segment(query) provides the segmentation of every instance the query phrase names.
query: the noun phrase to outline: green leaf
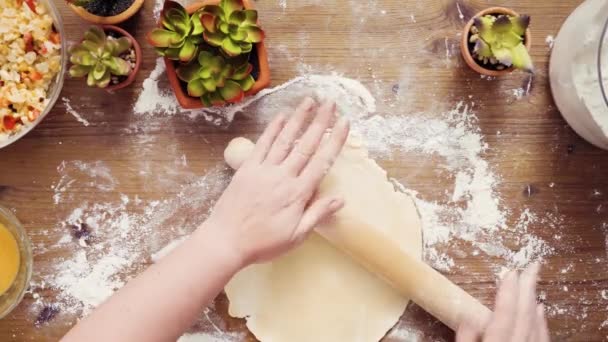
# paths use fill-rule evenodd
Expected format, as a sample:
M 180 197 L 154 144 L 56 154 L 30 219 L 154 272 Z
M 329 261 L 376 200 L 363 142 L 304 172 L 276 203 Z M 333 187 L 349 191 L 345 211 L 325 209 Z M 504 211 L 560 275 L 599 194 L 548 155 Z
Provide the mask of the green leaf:
M 240 45 L 235 44 L 230 37 L 227 37 L 223 40 L 221 48 L 228 56 L 236 56 L 242 53 L 242 49 L 241 49 Z
M 248 25 L 256 25 L 258 20 L 258 12 L 255 10 L 246 10 L 242 11 L 245 13 L 245 19 L 243 22 L 243 24 Z
M 105 74 L 107 70 L 107 67 L 102 63 L 97 63 L 92 71 L 92 72 L 94 79 L 98 81 L 102 79 L 102 78 Z
M 224 12 L 226 17 L 229 18 L 233 12 L 238 10 L 242 10 L 244 5 L 242 0 L 221 0 L 220 5 Z
M 217 47 L 221 46 L 223 41 L 225 37 L 225 35 L 219 32 L 215 33 L 205 32 L 203 34 L 204 39 L 208 44 L 212 46 Z
M 246 13 L 243 11 L 237 10 L 232 13 L 229 18 L 228 23 L 232 25 L 239 26 L 246 20 Z
M 248 35 L 246 31 L 241 29 L 238 29 L 238 27 L 234 33 L 231 32 L 230 35 L 231 39 L 235 41 L 240 42 L 244 41 L 247 37 Z
M 189 82 L 188 83 L 187 87 L 187 91 L 189 95 L 195 97 L 199 97 L 206 93 L 201 79 L 196 79 Z
M 194 62 L 186 65 L 183 65 L 177 68 L 176 73 L 179 79 L 187 83 L 197 78 L 198 78 L 198 73 L 201 68 L 199 64 Z
M 230 32 L 230 27 L 228 23 L 224 22 L 220 22 L 218 26 L 221 32 L 225 34 L 231 33 Z
M 90 66 L 78 65 L 75 64 L 70 67 L 69 72 L 70 76 L 73 77 L 83 77 L 87 75 L 92 68 Z
M 207 13 L 219 18 L 225 21 L 225 19 L 224 12 L 222 8 L 216 5 L 208 5 L 203 8 L 202 13 Z
M 104 45 L 103 43 L 94 42 L 89 40 L 85 40 L 81 42 L 79 46 L 80 46 L 89 51 L 93 54 L 96 55 L 101 55 L 103 51 Z
M 534 73 L 534 68 L 532 60 L 527 49 L 523 44 L 519 44 L 519 45 L 512 49 L 511 52 L 513 62 L 513 66 L 518 69 L 526 71 L 530 73 Z
M 71 63 L 76 64 L 87 66 L 93 66 L 97 63 L 97 59 L 92 56 L 89 51 L 85 50 L 77 50 L 71 54 L 70 59 Z
M 92 26 L 86 31 L 84 35 L 84 39 L 99 44 L 103 44 L 106 39 L 106 35 L 102 28 L 101 28 L 97 26 Z
M 193 28 L 191 34 L 192 35 L 199 35 L 203 33 L 204 29 L 204 28 L 201 21 L 200 14 L 196 13 L 192 15 L 191 24 Z
M 116 42 L 116 48 L 114 51 L 114 55 L 117 56 L 122 54 L 128 51 L 132 46 L 131 40 L 126 37 L 122 37 L 113 41 Z
M 122 76 L 126 76 L 130 74 L 131 70 L 131 66 L 129 63 L 122 59 L 118 57 L 113 57 L 110 59 L 105 60 L 104 59 L 103 64 L 107 66 L 109 70 L 113 75 Z
M 185 43 L 184 44 L 181 48 L 179 54 L 179 59 L 180 61 L 185 63 L 189 62 L 195 57 L 198 50 L 198 48 L 190 39 L 186 39 Z
M 212 105 L 211 100 L 210 102 L 209 94 L 204 94 L 204 95 L 200 97 L 201 102 L 202 102 L 205 107 L 211 107 Z
M 224 100 L 219 93 L 217 91 L 206 95 L 210 103 L 210 105 L 215 106 L 217 106 L 225 104 L 225 102 Z
M 477 39 L 479 40 L 476 40 L 473 52 L 475 55 L 489 58 L 494 56 L 490 47 L 486 42 L 481 39 Z
M 522 37 L 518 35 L 511 31 L 505 33 L 500 35 L 495 43 L 497 45 L 500 47 L 505 47 L 512 48 L 522 43 L 523 39 Z
M 479 30 L 479 35 L 486 43 L 491 44 L 496 40 L 496 34 L 492 29 L 494 21 L 494 16 L 484 16 L 482 17 L 475 17 L 474 22 L 475 27 Z
M 230 103 L 234 103 L 239 101 L 244 98 L 244 93 L 240 85 L 236 81 L 226 80 L 224 87 L 219 89 L 219 91 L 223 99 Z
M 524 36 L 527 28 L 529 27 L 531 19 L 529 15 L 522 15 L 520 16 L 510 17 L 514 33 L 522 37 Z
M 492 31 L 495 33 L 505 33 L 511 31 L 512 27 L 511 21 L 509 17 L 505 15 L 500 15 L 495 19 L 492 27 Z
M 249 76 L 252 70 L 253 70 L 253 66 L 249 63 L 247 63 L 237 68 L 231 78 L 234 80 L 242 80 Z
M 200 65 L 204 67 L 210 64 L 214 56 L 213 54 L 207 51 L 201 51 L 198 56 L 198 61 Z
M 255 79 L 250 75 L 247 76 L 247 77 L 239 81 L 238 82 L 243 90 L 243 91 L 247 92 L 248 91 L 253 87 L 255 83 Z
M 150 44 L 156 47 L 168 47 L 181 41 L 181 36 L 175 32 L 157 28 L 153 30 L 149 33 L 147 37 Z
M 93 74 L 94 73 L 90 72 L 87 77 L 87 84 L 90 88 L 91 87 L 95 86 L 97 82 L 93 76 Z
M 211 33 L 215 33 L 216 31 L 216 27 L 218 23 L 219 19 L 218 17 L 212 14 L 208 13 L 203 13 L 200 18 L 201 23 L 204 28 L 205 31 Z
M 239 45 L 241 46 L 242 53 L 250 53 L 253 48 L 253 45 L 250 43 L 245 42 L 241 42 Z
M 508 67 L 512 66 L 513 62 L 513 59 L 511 54 L 511 50 L 509 48 L 503 47 L 505 48 L 492 48 L 492 51 L 495 58 L 502 64 Z
M 257 43 L 261 42 L 264 38 L 265 36 L 264 31 L 260 28 L 256 26 L 248 26 L 244 27 L 241 28 L 247 32 L 247 36 L 246 41 L 249 42 L 253 43 Z
M 207 93 L 208 92 L 212 92 L 216 91 L 217 86 L 215 80 L 214 80 L 210 78 L 208 79 L 202 80 L 202 83 Z
M 172 60 L 178 60 L 181 49 L 179 48 L 167 48 L 165 51 L 165 57 Z
M 97 81 L 97 86 L 100 88 L 106 88 L 109 84 L 111 80 L 111 74 L 108 69 L 106 72 L 102 77 L 101 79 Z

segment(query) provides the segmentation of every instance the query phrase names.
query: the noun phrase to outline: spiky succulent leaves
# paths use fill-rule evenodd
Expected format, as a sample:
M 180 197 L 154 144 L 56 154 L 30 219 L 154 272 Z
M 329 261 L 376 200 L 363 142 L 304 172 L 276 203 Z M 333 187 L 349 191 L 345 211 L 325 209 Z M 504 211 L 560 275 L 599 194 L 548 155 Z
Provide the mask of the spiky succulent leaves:
M 473 54 L 481 60 L 493 59 L 508 67 L 512 66 L 529 72 L 533 72 L 533 64 L 527 49 L 524 44 L 524 38 L 525 32 L 530 22 L 530 16 L 518 16 L 518 17 L 503 15 L 497 17 L 491 15 L 475 18 L 474 24 L 478 32 L 470 37 L 470 41 L 475 44 L 473 48 Z
M 86 31 L 84 35 L 85 39 L 79 44 L 70 49 L 70 60 L 73 65 L 70 68 L 69 72 L 72 77 L 82 77 L 87 76 L 87 85 L 103 88 L 108 86 L 111 80 L 112 75 L 121 76 L 127 76 L 131 71 L 131 65 L 119 56 L 132 48 L 132 43 L 128 38 L 124 37 L 116 39 L 107 39 L 105 32 L 100 27 L 93 27 Z

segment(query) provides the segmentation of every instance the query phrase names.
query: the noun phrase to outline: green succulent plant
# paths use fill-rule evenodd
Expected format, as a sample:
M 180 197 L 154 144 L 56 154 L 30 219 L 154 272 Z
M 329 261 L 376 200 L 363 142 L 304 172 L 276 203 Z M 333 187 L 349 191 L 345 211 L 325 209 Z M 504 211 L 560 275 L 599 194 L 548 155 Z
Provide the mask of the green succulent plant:
M 474 18 L 474 25 L 471 30 L 471 36 L 469 41 L 474 44 L 472 53 L 474 57 L 484 64 L 488 64 L 497 65 L 497 69 L 502 69 L 513 66 L 518 69 L 533 73 L 534 67 L 530 55 L 524 43 L 525 33 L 530 23 L 530 17 L 526 15 L 516 16 L 500 15 L 498 16 L 490 15 Z
M 258 14 L 256 10 L 248 10 L 244 9 L 242 0 L 221 0 L 219 6 L 215 5 L 206 5 L 200 12 L 200 18 L 204 29 L 203 38 L 209 45 L 220 48 L 227 56 L 232 57 L 251 52 L 254 43 L 260 43 L 264 38 L 264 31 L 257 24 Z
M 176 72 L 179 79 L 187 84 L 187 91 L 190 96 L 199 97 L 205 106 L 213 106 L 238 102 L 243 99 L 245 93 L 253 87 L 255 81 L 251 74 L 253 68 L 250 63 L 245 62 L 235 67 L 221 56 L 213 54 L 207 51 L 201 51 L 198 56 L 197 61 L 178 67 Z
M 83 41 L 70 49 L 70 60 L 73 65 L 69 68 L 69 74 L 73 77 L 87 77 L 87 85 L 93 87 L 105 88 L 109 85 L 112 75 L 119 76 L 128 76 L 132 69 L 131 65 L 119 56 L 131 49 L 132 45 L 131 41 L 125 37 L 114 39 L 107 37 L 103 29 L 97 26 L 93 26 L 85 32 Z
M 196 13 L 189 15 L 184 7 L 177 2 L 169 0 L 165 2 L 161 15 L 162 28 L 157 28 L 148 33 L 147 39 L 150 44 L 155 47 L 159 54 L 173 60 L 178 60 L 187 64 L 196 57 L 199 47 L 203 40 L 202 36 L 203 28 L 200 18 L 200 14 Z

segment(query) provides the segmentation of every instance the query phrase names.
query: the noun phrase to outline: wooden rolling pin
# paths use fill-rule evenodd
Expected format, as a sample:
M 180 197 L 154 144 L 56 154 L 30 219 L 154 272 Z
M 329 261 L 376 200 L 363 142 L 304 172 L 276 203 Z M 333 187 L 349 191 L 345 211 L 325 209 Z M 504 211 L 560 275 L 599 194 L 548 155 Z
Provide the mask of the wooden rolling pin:
M 315 231 L 329 241 L 332 245 L 348 255 L 369 271 L 386 281 L 395 289 L 403 295 L 411 300 L 452 329 L 456 330 L 465 321 L 483 328 L 489 320 L 491 313 L 489 309 L 444 276 L 422 261 L 411 256 L 389 237 L 381 231 L 360 222 L 348 222 L 343 218 L 337 229 L 319 229 Z M 232 168 L 237 169 L 251 152 L 254 146 L 252 142 L 243 138 L 236 138 L 229 144 L 224 153 L 226 161 Z

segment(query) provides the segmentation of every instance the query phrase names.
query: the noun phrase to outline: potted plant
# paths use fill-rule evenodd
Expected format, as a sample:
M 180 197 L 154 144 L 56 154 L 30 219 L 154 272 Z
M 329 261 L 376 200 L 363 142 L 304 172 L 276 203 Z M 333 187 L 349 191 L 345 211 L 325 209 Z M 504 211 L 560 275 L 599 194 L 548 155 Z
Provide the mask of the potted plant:
M 66 0 L 70 8 L 78 15 L 85 20 L 100 25 L 115 25 L 123 22 L 132 17 L 142 6 L 145 0 Z
M 253 10 L 249 0 L 212 0 L 200 2 L 185 8 L 178 3 L 170 0 L 165 2 L 158 27 L 146 35 L 149 42 L 165 60 L 168 78 L 180 105 L 184 108 L 191 109 L 222 105 L 240 101 L 246 96 L 255 94 L 270 84 L 270 72 L 267 59 L 267 52 L 264 46 L 264 31 L 258 26 L 257 11 Z
M 81 43 L 74 46 L 70 49 L 70 61 L 72 65 L 69 70 L 69 74 L 73 77 L 86 77 L 87 85 L 91 87 L 98 87 L 110 91 L 121 89 L 129 85 L 133 82 L 141 64 L 142 55 L 140 46 L 131 35 L 119 27 L 108 25 L 94 26 L 87 30 Z
M 501 7 L 493 7 L 482 11 L 475 15 L 464 28 L 461 44 L 461 51 L 465 61 L 470 68 L 483 75 L 492 76 L 500 76 L 510 73 L 515 69 L 519 69 L 532 73 L 534 69 L 529 52 L 532 42 L 532 38 L 528 27 L 530 23 L 530 17 L 526 15 L 520 15 L 509 9 Z

